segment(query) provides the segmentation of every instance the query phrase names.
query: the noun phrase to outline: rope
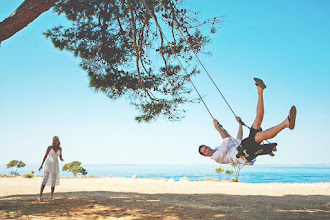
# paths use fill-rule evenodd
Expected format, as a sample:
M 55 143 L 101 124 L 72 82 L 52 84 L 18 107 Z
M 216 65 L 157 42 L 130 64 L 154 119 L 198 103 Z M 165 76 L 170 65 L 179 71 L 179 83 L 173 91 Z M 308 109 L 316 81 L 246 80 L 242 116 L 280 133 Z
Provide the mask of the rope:
M 182 33 L 176 22 L 176 20 L 174 20 L 176 25 L 177 29 L 180 33 L 183 38 L 188 45 L 190 49 L 194 54 L 196 58 L 199 63 L 203 68 L 206 73 L 212 82 L 213 84 L 216 88 L 226 103 L 235 117 L 237 116 L 234 112 L 233 110 L 225 98 L 216 84 L 208 72 L 205 67 L 200 60 L 196 53 L 191 46 L 191 45 L 187 40 L 186 38 Z M 162 1 L 163 0 L 159 0 L 165 10 L 166 12 L 167 10 Z
M 146 3 L 145 0 L 141 0 L 147 9 L 149 13 L 155 21 L 156 24 L 159 29 L 160 32 L 163 36 L 179 63 L 181 67 L 184 71 L 193 87 L 196 92 L 207 110 L 210 115 L 212 119 L 215 119 L 207 106 L 199 92 L 194 84 L 190 78 L 190 77 L 186 70 L 183 66 L 176 53 L 163 32 L 157 21 L 155 17 Z M 182 33 L 180 29 L 177 27 L 181 35 L 188 45 L 190 49 L 194 54 L 199 63 L 203 68 L 214 85 L 228 106 L 235 117 L 236 117 L 236 115 L 231 107 L 212 78 L 202 63 L 193 49 L 190 44 Z M 242 145 L 237 142 L 228 132 L 226 132 L 233 143 L 237 145 L 238 146 L 242 147 Z M 245 124 L 245 123 L 241 121 L 241 124 L 245 126 L 250 129 L 252 129 Z M 218 127 L 224 130 L 226 130 L 221 126 L 223 125 L 218 124 Z M 161 0 L 160 1 L 160 2 L 165 10 L 167 10 L 163 4 Z
M 237 117 L 237 116 L 231 107 L 228 102 L 211 76 L 203 64 L 200 60 L 197 54 L 194 50 L 189 42 L 183 34 L 178 25 L 177 24 L 176 20 L 174 20 L 175 22 L 176 28 L 179 32 L 183 38 L 185 42 L 186 42 L 190 49 L 193 53 L 198 62 L 202 67 L 213 84 L 225 102 L 235 117 Z M 163 0 L 159 0 L 159 1 L 162 5 L 165 11 L 167 12 L 167 10 L 162 1 Z M 250 127 L 246 125 L 242 120 L 241 123 L 241 124 L 249 129 L 251 129 Z
M 179 63 L 181 67 L 184 71 L 188 78 L 188 79 L 192 85 L 198 95 L 205 107 L 212 118 L 213 120 L 214 118 L 212 114 L 207 106 L 199 92 L 194 84 L 190 78 L 190 77 L 186 70 L 183 66 L 176 53 L 163 32 L 156 19 L 153 14 L 150 10 L 145 1 L 146 0 L 142 0 L 143 4 L 144 4 L 148 11 L 155 21 L 156 24 L 159 29 L 159 30 L 164 37 L 164 38 L 171 49 L 171 50 L 175 56 Z
M 235 117 L 237 117 L 237 116 L 222 93 L 207 70 L 203 64 L 200 60 L 197 54 L 191 46 L 191 45 L 184 35 L 183 34 L 178 25 L 177 24 L 175 19 L 174 22 L 175 20 L 174 24 L 175 23 L 177 29 L 183 38 L 185 42 L 186 42 L 190 49 L 192 51 L 198 62 L 202 67 L 213 84 L 225 102 Z M 247 126 L 241 119 L 240 123 L 244 126 L 251 130 L 251 127 Z M 165 11 L 167 12 L 167 10 L 162 1 L 163 0 L 159 0 L 159 1 L 162 5 Z M 271 143 L 267 140 L 264 140 L 269 143 Z

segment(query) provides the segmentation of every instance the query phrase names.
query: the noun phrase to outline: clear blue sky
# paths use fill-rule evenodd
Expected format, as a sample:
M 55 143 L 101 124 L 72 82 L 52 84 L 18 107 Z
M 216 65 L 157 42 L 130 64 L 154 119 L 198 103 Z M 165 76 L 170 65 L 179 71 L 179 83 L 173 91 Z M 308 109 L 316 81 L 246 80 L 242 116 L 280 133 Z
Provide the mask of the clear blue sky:
M 111 101 L 101 93 L 95 93 L 89 88 L 87 75 L 79 66 L 79 60 L 67 52 L 62 52 L 54 48 L 51 41 L 42 36 L 42 32 L 66 21 L 49 10 L 38 18 L 26 28 L 1 44 L 0 53 L 0 163 L 5 164 L 14 158 L 32 164 L 40 164 L 53 135 L 59 135 L 62 145 L 65 162 L 78 160 L 84 163 L 113 164 L 171 164 L 184 163 L 210 164 L 214 162 L 199 155 L 196 148 L 201 144 L 215 146 L 221 144 L 221 138 L 213 127 L 212 120 L 202 104 L 189 105 L 186 118 L 176 124 L 162 120 L 149 124 L 138 124 L 133 120 L 137 112 L 126 100 Z M 222 27 L 212 39 L 212 44 L 207 49 L 213 56 L 200 57 L 236 113 L 249 125 L 253 122 L 257 97 L 252 77 L 262 78 L 266 84 L 264 129 L 279 123 L 286 117 L 291 105 L 296 105 L 298 110 L 296 129 L 292 131 L 286 130 L 274 139 L 279 145 L 276 157 L 263 156 L 258 158 L 257 164 L 302 164 L 329 163 L 330 145 L 328 140 L 330 119 L 329 115 L 330 103 L 330 17 L 330 1 L 279 0 L 275 1 L 266 1 L 190 0 L 188 5 L 191 9 L 201 12 L 201 19 L 225 15 Z M 232 114 L 203 72 L 193 80 L 202 94 L 206 95 L 206 101 L 215 116 L 234 137 L 237 131 L 237 124 Z M 21 4 L 22 0 L 2 0 L 0 4 L 0 20 L 6 18 Z M 244 137 L 249 133 L 244 130 Z

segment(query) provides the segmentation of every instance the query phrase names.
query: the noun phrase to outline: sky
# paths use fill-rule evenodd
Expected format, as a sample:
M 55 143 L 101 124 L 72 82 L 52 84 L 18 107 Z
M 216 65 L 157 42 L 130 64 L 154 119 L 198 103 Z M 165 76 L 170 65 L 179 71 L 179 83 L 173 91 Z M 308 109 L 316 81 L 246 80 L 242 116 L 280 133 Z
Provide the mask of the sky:
M 124 99 L 113 101 L 109 99 L 102 93 L 96 93 L 90 88 L 87 74 L 79 66 L 79 60 L 68 52 L 55 49 L 50 41 L 41 34 L 46 30 L 66 22 L 65 18 L 59 16 L 49 10 L 25 28 L 0 45 L 0 164 L 6 164 L 14 159 L 23 161 L 28 164 L 37 164 L 41 163 L 47 148 L 56 134 L 60 139 L 65 163 L 77 160 L 85 164 L 211 164 L 215 162 L 198 154 L 198 145 L 205 144 L 213 147 L 221 144 L 222 139 L 213 126 L 212 119 L 202 104 L 186 105 L 187 116 L 179 122 L 171 122 L 161 119 L 149 124 L 139 124 L 133 119 L 139 113 Z M 275 157 L 263 156 L 257 158 L 257 164 L 310 164 L 329 163 L 330 145 L 326 138 L 329 133 L 330 88 L 328 84 L 330 80 L 330 1 L 282 0 L 271 1 L 243 0 L 189 0 L 186 7 L 200 13 L 201 19 L 224 16 L 220 30 L 213 36 L 210 46 L 205 49 L 213 54 L 202 56 L 200 58 L 236 114 L 240 116 L 246 124 L 251 125 L 255 116 L 257 96 L 252 77 L 262 78 L 267 86 L 264 94 L 265 104 L 265 115 L 262 127 L 266 129 L 284 121 L 292 104 L 297 107 L 297 118 L 295 131 L 285 130 L 272 140 L 278 143 L 278 150 Z M 238 126 L 233 115 L 204 72 L 192 79 L 200 92 L 205 96 L 205 100 L 213 115 L 232 135 L 236 137 Z M 2 0 L 0 4 L 0 17 L 1 21 L 10 15 L 23 1 L 19 0 Z M 248 136 L 248 130 L 244 128 L 244 137 Z

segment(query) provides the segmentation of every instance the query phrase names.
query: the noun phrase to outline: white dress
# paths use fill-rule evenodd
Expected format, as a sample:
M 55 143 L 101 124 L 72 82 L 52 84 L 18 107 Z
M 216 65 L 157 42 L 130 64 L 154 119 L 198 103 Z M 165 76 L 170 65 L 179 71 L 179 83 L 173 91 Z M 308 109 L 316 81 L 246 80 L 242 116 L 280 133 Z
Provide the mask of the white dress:
M 59 185 L 60 181 L 59 168 L 59 163 L 58 158 L 60 155 L 60 151 L 59 149 L 56 153 L 53 148 L 49 151 L 48 158 L 46 161 L 44 169 L 44 173 L 42 185 L 48 185 L 53 187 L 57 185 Z

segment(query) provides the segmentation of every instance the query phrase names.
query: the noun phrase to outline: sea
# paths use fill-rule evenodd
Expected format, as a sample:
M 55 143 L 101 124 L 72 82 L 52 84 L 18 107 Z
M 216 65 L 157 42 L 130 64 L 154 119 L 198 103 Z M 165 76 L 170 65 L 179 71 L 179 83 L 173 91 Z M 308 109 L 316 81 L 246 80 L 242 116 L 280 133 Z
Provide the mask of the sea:
M 212 164 L 213 165 L 205 164 L 129 164 L 87 164 L 82 165 L 88 172 L 87 176 L 103 177 L 107 177 L 111 176 L 116 177 L 123 177 L 130 178 L 135 175 L 138 178 L 159 178 L 172 179 L 177 182 L 180 178 L 186 177 L 191 180 L 198 180 L 202 181 L 209 178 L 213 179 L 230 180 L 235 178 L 235 172 L 228 176 L 224 172 L 220 174 L 216 173 L 215 169 L 220 167 L 224 170 L 235 170 L 230 165 Z M 238 179 L 240 182 L 249 183 L 311 183 L 330 182 L 330 164 L 304 165 L 264 165 L 258 164 L 251 166 L 244 166 L 240 171 Z M 41 175 L 44 173 L 37 171 L 40 165 L 34 164 L 28 164 L 24 167 L 17 170 L 18 174 L 22 175 L 34 171 L 36 175 Z M 10 174 L 10 169 L 7 169 L 5 164 L 0 164 L 0 174 Z M 61 176 L 66 177 L 73 177 L 72 173 L 61 171 Z

